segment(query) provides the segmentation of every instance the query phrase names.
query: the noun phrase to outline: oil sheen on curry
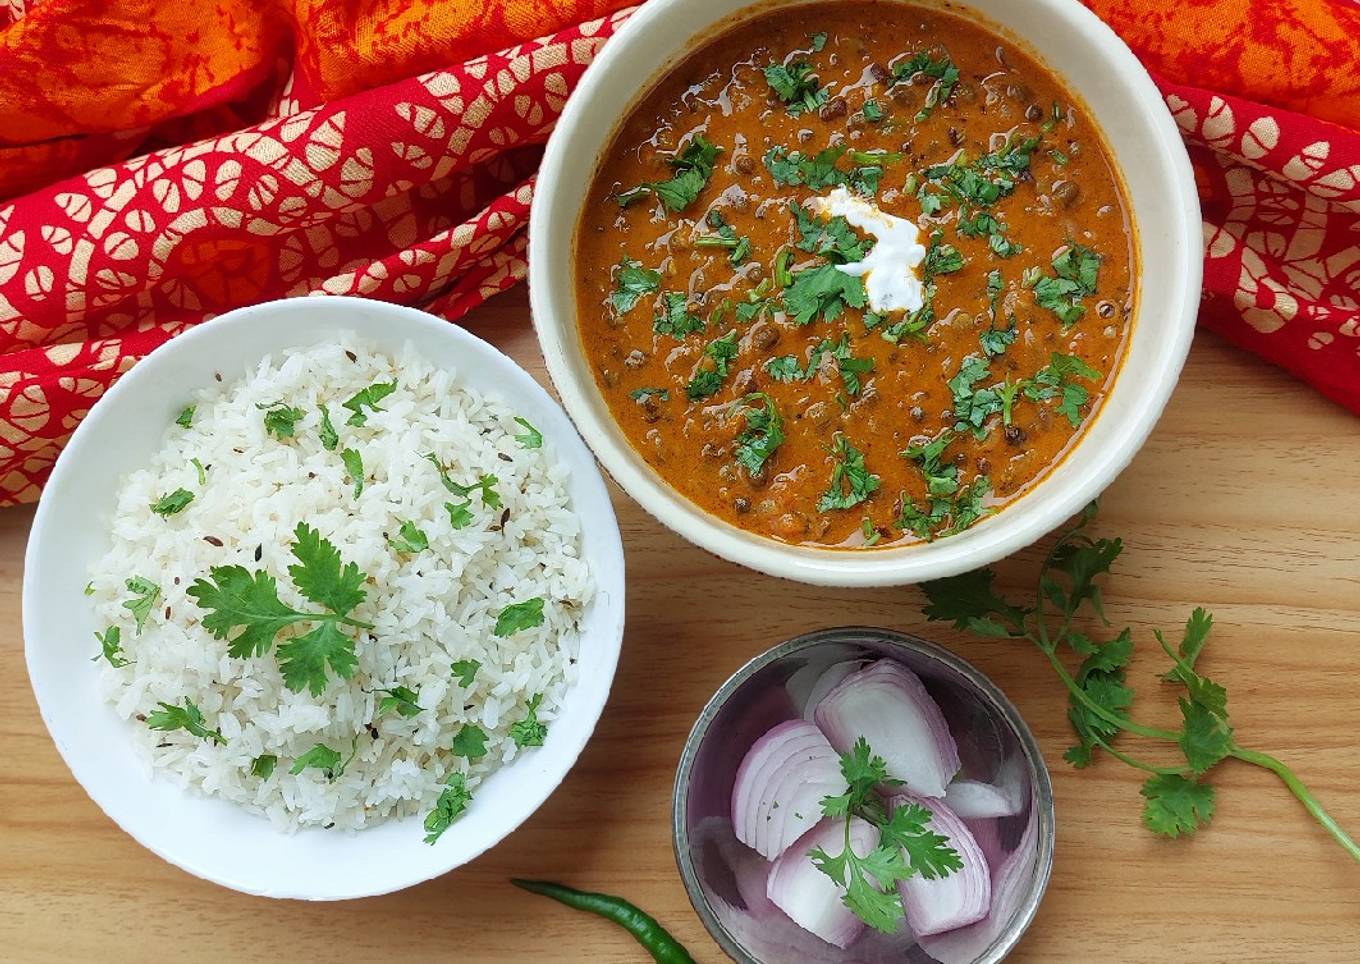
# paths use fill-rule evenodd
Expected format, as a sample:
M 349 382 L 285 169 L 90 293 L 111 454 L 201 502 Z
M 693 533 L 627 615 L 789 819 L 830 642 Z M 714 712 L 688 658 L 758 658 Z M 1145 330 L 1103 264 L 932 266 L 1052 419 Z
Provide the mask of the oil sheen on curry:
M 697 49 L 648 91 L 612 138 L 586 200 L 576 244 L 577 300 L 583 346 L 614 417 L 633 446 L 668 483 L 702 508 L 741 528 L 788 543 L 854 548 L 936 539 L 959 532 L 1014 500 L 1056 464 L 1089 420 L 1116 373 L 1135 304 L 1133 244 L 1119 181 L 1096 126 L 1052 73 L 992 31 L 944 11 L 893 3 L 831 2 L 785 8 L 738 25 Z

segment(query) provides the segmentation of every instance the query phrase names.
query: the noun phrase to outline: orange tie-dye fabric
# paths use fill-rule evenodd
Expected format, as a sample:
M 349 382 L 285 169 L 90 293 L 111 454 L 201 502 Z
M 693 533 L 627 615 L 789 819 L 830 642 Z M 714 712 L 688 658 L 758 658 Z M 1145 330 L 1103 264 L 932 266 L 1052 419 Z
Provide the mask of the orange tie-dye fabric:
M 524 277 L 527 220 L 540 148 L 586 65 L 628 15 L 620 0 L 0 0 L 0 505 L 32 500 L 77 421 L 124 370 L 176 333 L 230 308 L 276 297 L 339 292 L 417 305 L 452 319 Z M 1325 394 L 1360 413 L 1360 4 L 1345 0 L 1083 0 L 1114 27 L 1147 64 L 1186 140 L 1200 189 L 1205 229 L 1205 289 L 1199 323 L 1303 377 Z
M 264 120 L 283 99 L 303 108 L 465 60 L 629 6 L 628 0 L 109 0 L 0 0 L 0 200 L 81 171 L 155 148 L 233 130 Z

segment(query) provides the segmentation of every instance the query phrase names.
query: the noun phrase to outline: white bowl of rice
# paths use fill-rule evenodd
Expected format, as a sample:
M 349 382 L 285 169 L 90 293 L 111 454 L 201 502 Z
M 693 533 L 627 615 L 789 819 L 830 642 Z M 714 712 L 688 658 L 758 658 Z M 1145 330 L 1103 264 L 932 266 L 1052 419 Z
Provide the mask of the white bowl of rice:
M 111 818 L 148 849 L 197 876 L 250 894 L 315 900 L 352 898 L 394 891 L 457 868 L 505 838 L 538 808 L 572 767 L 598 720 L 615 674 L 624 620 L 624 569 L 617 522 L 596 463 L 561 409 L 530 376 L 492 346 L 432 315 L 384 303 L 329 297 L 272 302 L 229 313 L 169 342 L 125 375 L 80 424 L 54 469 L 36 513 L 26 557 L 23 604 L 26 660 L 42 717 L 75 777 Z

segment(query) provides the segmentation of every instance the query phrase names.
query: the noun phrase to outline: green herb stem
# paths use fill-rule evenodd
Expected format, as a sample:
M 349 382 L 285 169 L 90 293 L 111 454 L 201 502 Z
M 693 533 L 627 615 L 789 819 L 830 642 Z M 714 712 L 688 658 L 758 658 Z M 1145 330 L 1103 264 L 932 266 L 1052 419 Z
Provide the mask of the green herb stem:
M 1178 742 L 1179 734 L 1175 731 L 1143 725 L 1111 711 L 1090 698 L 1088 694 L 1074 680 L 1055 652 L 1045 648 L 1045 653 L 1054 669 L 1073 697 L 1092 713 L 1114 726 L 1141 736 L 1173 743 Z
M 1275 774 L 1297 798 L 1314 818 L 1342 847 L 1355 861 L 1360 862 L 1360 846 L 1328 813 L 1293 771 L 1286 764 L 1269 754 L 1244 748 L 1234 745 L 1228 754 L 1234 758 L 1261 767 Z
M 1182 773 L 1184 768 L 1180 767 L 1158 766 L 1139 760 L 1114 747 L 1098 736 L 1092 735 L 1091 740 L 1102 749 L 1117 759 L 1134 768 L 1152 774 L 1166 775 Z

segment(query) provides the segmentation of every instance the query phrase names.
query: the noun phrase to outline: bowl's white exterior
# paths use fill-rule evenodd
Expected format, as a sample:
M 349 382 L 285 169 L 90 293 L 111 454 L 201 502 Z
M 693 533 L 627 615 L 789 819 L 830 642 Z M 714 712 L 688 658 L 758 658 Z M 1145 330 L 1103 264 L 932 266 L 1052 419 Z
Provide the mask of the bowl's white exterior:
M 669 487 L 631 447 L 612 420 L 580 348 L 575 310 L 573 236 L 596 161 L 621 118 L 662 65 L 674 62 L 722 19 L 768 4 L 760 0 L 649 0 L 603 48 L 570 98 L 545 152 L 532 209 L 530 229 L 530 286 L 534 320 L 549 372 L 566 408 L 608 473 L 651 514 L 690 541 L 724 558 L 770 574 L 816 584 L 858 586 L 912 583 L 967 571 L 1010 554 L 1046 534 L 1100 493 L 1129 462 L 1150 433 L 1175 385 L 1192 337 L 1202 281 L 1201 212 L 1189 161 L 1174 122 L 1146 71 L 1112 30 L 1075 0 L 974 0 L 939 5 L 966 14 L 971 9 L 1020 40 L 1060 73 L 1102 128 L 1124 178 L 1137 229 L 1141 278 L 1138 308 L 1122 371 L 1096 418 L 1073 451 L 1043 482 L 1006 510 L 959 535 L 929 544 L 864 553 L 789 546 L 742 531 L 704 512 Z
M 602 711 L 614 676 L 624 623 L 624 569 L 618 528 L 606 487 L 593 459 L 563 411 L 531 377 L 495 348 L 459 328 L 418 310 L 351 298 L 327 297 L 271 302 L 231 312 L 174 339 L 134 367 L 93 407 L 59 458 L 39 504 L 26 553 L 23 606 L 26 660 L 42 717 L 71 771 L 93 799 L 114 821 L 152 852 L 198 876 L 250 894 L 317 900 L 353 898 L 398 890 L 446 872 L 471 860 L 512 832 L 542 804 L 577 759 Z M 570 690 L 543 748 L 525 754 L 481 785 L 468 812 L 433 847 L 424 844 L 420 817 L 406 818 L 352 834 L 309 829 L 290 836 L 232 804 L 181 790 L 164 778 L 152 778 L 134 751 L 127 727 L 98 694 L 94 616 L 81 600 L 90 565 L 108 549 L 107 531 L 118 478 L 150 461 L 175 415 L 194 391 L 212 382 L 215 372 L 234 378 L 268 354 L 316 344 L 343 328 L 395 352 L 409 341 L 433 364 L 454 367 L 465 384 L 504 397 L 542 432 L 557 456 L 571 467 L 570 494 L 584 527 L 584 548 L 599 589 L 583 620 L 579 682 Z

